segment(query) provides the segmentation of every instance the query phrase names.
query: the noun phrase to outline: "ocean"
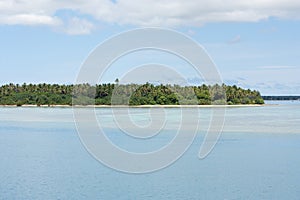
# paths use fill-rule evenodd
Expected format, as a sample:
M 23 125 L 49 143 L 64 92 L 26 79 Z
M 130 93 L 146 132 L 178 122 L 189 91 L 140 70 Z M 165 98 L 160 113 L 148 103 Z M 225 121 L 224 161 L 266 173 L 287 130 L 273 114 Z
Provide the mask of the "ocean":
M 98 161 L 88 152 L 80 139 L 74 120 L 72 108 L 30 108 L 20 107 L 12 108 L 0 107 L 0 199 L 113 199 L 245 199 L 300 199 L 300 102 L 281 103 L 276 101 L 277 105 L 272 105 L 253 107 L 231 107 L 226 109 L 223 131 L 213 150 L 203 159 L 199 159 L 198 154 L 211 119 L 211 108 L 199 108 L 200 127 L 195 138 L 187 150 L 178 160 L 166 167 L 153 172 L 137 174 L 127 173 L 113 169 Z M 182 116 L 179 108 L 164 108 L 164 114 L 154 116 L 156 120 L 165 122 L 164 126 L 155 136 L 147 138 L 133 138 L 126 134 L 114 122 L 115 120 L 111 108 L 95 108 L 95 114 L 109 140 L 120 148 L 132 152 L 144 153 L 154 151 L 169 143 L 175 136 Z M 147 129 L 147 124 L 151 123 L 150 108 L 130 108 L 131 118 L 141 128 Z M 192 112 L 193 108 L 184 108 L 187 113 Z M 189 126 L 185 126 L 186 134 L 190 134 Z M 114 156 L 109 152 L 105 152 L 107 156 Z

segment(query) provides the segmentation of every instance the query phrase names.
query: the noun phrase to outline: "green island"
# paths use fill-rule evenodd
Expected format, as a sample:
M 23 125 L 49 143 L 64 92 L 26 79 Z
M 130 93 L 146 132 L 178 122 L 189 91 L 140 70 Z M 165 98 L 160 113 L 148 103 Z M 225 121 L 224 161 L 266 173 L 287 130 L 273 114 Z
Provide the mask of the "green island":
M 108 83 L 93 85 L 88 84 L 66 85 L 40 83 L 42 84 L 14 84 L 12 83 L 0 86 L 0 105 L 15 105 L 19 106 L 26 105 L 38 105 L 36 106 L 46 105 L 50 106 L 57 105 L 128 105 L 134 106 L 143 105 L 226 105 L 255 104 L 264 104 L 264 100 L 257 90 L 243 89 L 234 85 L 232 86 L 215 84 L 215 85 L 186 86 L 172 85 L 154 85 L 149 83 L 143 84 L 121 84 L 117 83 Z

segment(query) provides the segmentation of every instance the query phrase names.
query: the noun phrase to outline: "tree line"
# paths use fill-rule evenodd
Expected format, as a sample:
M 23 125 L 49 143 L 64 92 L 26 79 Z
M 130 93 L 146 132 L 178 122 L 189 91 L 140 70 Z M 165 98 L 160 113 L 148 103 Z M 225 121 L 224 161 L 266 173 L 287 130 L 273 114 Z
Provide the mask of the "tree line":
M 26 104 L 31 105 L 89 105 L 174 105 L 199 105 L 222 104 L 234 105 L 237 104 L 263 104 L 264 101 L 259 92 L 255 90 L 245 89 L 236 86 L 218 85 L 219 84 L 211 85 L 190 86 L 170 85 L 155 85 L 148 83 L 140 85 L 138 84 L 120 84 L 116 83 L 107 83 L 94 85 L 86 84 L 69 85 L 49 84 L 44 83 L 40 84 L 8 84 L 0 86 L 0 105 L 16 105 L 21 106 Z

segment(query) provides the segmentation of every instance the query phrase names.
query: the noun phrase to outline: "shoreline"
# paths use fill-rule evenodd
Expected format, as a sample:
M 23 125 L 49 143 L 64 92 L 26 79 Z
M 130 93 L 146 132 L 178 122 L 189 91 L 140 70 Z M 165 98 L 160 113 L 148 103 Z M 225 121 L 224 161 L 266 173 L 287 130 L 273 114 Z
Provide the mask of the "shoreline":
M 28 105 L 26 104 L 21 106 L 13 105 L 0 105 L 0 108 L 50 108 L 219 108 L 217 107 L 224 108 L 229 108 L 248 107 L 254 107 L 273 106 L 277 106 L 277 104 L 247 104 L 227 105 L 140 105 L 136 106 L 120 105 L 76 105 L 72 106 L 68 105 L 39 105 L 41 106 L 35 105 Z

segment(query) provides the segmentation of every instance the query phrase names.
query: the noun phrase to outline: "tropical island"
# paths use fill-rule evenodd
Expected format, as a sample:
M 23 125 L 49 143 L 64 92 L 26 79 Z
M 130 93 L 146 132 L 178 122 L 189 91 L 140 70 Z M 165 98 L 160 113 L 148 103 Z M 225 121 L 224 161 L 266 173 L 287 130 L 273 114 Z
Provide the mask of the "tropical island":
M 27 105 L 33 105 L 40 106 L 45 105 L 49 106 L 60 105 L 128 105 L 132 106 L 147 105 L 231 105 L 254 104 L 264 104 L 264 100 L 257 90 L 243 89 L 235 85 L 231 86 L 214 84 L 216 85 L 185 86 L 175 85 L 155 85 L 150 83 L 140 84 L 119 84 L 118 81 L 115 83 L 107 83 L 94 85 L 86 84 L 69 85 L 49 84 L 44 83 L 38 84 L 8 84 L 0 86 L 0 105 L 14 105 L 18 106 Z

